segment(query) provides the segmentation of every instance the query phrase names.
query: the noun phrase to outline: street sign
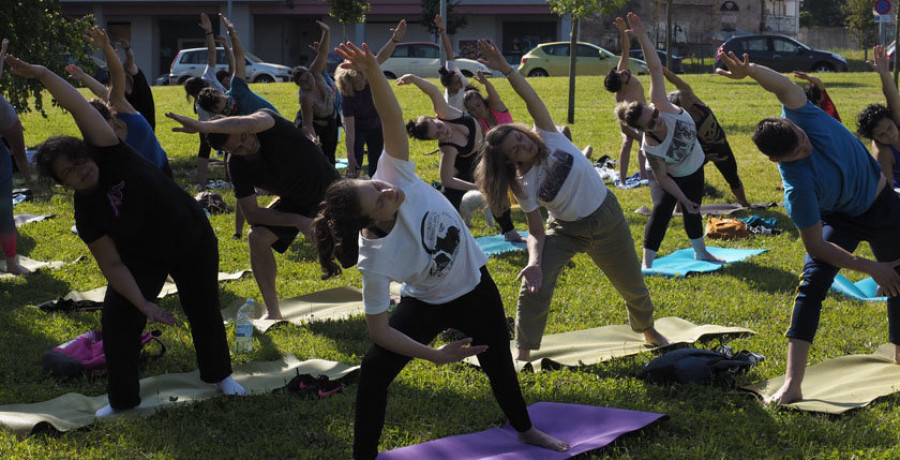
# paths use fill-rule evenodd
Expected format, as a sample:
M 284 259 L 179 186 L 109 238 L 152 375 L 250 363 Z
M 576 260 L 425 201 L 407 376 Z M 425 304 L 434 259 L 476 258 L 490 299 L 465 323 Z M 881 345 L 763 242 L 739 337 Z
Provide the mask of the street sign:
M 881 15 L 874 15 L 874 21 L 876 24 L 883 23 L 891 23 L 893 18 L 893 16 L 885 14 Z
M 873 9 L 873 13 L 877 15 L 886 15 L 890 13 L 892 6 L 890 0 L 877 0 L 874 5 Z

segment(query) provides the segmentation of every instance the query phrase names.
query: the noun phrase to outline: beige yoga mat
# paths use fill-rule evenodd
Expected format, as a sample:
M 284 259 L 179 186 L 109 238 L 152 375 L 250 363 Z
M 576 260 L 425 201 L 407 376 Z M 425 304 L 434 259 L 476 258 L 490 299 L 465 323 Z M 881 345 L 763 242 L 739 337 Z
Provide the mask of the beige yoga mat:
M 18 264 L 33 272 L 39 269 L 43 268 L 56 269 L 62 266 L 65 263 L 61 261 L 41 262 L 21 255 L 17 255 L 17 260 Z M 16 275 L 6 273 L 6 262 L 5 259 L 0 261 L 0 279 L 5 278 L 12 278 Z
M 763 209 L 771 207 L 778 206 L 778 203 L 772 202 L 767 203 L 752 203 L 750 207 L 745 207 L 739 204 L 733 203 L 720 203 L 702 204 L 700 212 L 702 216 L 715 215 L 728 215 L 741 210 Z M 633 211 L 636 213 L 649 216 L 653 211 L 646 206 L 642 206 Z M 672 213 L 675 216 L 682 216 L 681 211 Z
M 103 302 L 107 290 L 107 286 L 103 286 L 98 288 L 84 292 L 72 291 L 62 297 L 67 300 L 78 301 L 86 300 L 96 302 Z M 163 285 L 158 297 L 161 298 L 177 293 L 177 287 L 170 277 Z M 225 273 L 219 272 L 218 277 L 219 282 L 234 280 L 239 279 L 250 270 L 241 270 L 233 273 Z
M 632 331 L 630 325 L 611 325 L 545 336 L 539 350 L 532 350 L 530 362 L 514 361 L 518 370 L 528 370 L 539 371 L 545 369 L 557 369 L 561 367 L 575 367 L 595 364 L 617 358 L 654 350 L 660 348 L 648 345 L 644 340 L 643 334 Z M 752 329 L 714 325 L 696 325 L 678 317 L 667 317 L 655 320 L 655 328 L 673 344 L 693 343 L 705 336 L 733 334 L 745 335 L 756 334 Z M 477 358 L 471 357 L 464 361 L 470 364 L 478 366 Z M 515 355 L 515 341 L 510 345 Z
M 895 345 L 887 343 L 880 346 L 874 354 L 842 356 L 808 367 L 801 387 L 803 400 L 782 406 L 797 410 L 833 414 L 841 414 L 852 409 L 864 407 L 878 398 L 900 391 L 900 366 L 893 362 Z M 784 383 L 784 375 L 770 380 L 742 387 L 742 389 L 753 393 L 762 399 L 770 398 Z
M 42 426 L 49 425 L 62 432 L 83 427 L 93 423 L 96 410 L 108 404 L 107 395 L 90 397 L 75 393 L 68 393 L 54 399 L 38 403 L 5 405 L 0 407 L 0 425 L 20 436 L 26 436 Z M 358 370 L 360 366 L 352 366 L 341 363 L 315 359 L 301 362 L 290 354 L 277 361 L 248 363 L 235 369 L 233 376 L 250 394 L 263 394 L 285 386 L 298 372 L 314 375 L 325 374 L 331 380 L 340 379 Z M 124 414 L 150 415 L 158 408 L 165 405 L 189 403 L 221 395 L 216 386 L 202 382 L 199 377 L 199 370 L 187 373 L 176 373 L 153 376 L 141 380 L 141 406 Z
M 263 332 L 267 331 L 272 325 L 283 322 L 288 322 L 299 325 L 310 321 L 339 320 L 363 314 L 364 310 L 361 291 L 353 287 L 345 286 L 317 292 L 302 296 L 279 301 L 279 307 L 284 319 L 278 320 L 259 319 L 266 313 L 265 305 L 257 301 L 253 323 L 256 328 Z M 241 299 L 222 311 L 223 318 L 226 322 L 233 321 L 238 308 L 243 304 L 246 299 Z

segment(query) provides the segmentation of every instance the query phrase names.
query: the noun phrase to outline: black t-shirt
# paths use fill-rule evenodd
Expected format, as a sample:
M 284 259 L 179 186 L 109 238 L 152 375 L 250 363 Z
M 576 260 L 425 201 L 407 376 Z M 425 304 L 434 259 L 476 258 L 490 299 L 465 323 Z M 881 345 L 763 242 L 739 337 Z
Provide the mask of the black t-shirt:
M 141 113 L 147 120 L 155 131 L 155 108 L 154 101 L 151 89 L 142 71 L 139 68 L 137 74 L 133 75 L 133 82 L 131 95 L 126 94 L 126 100 L 133 106 L 135 110 Z
M 175 259 L 178 253 L 197 244 L 198 239 L 214 237 L 209 221 L 195 200 L 154 165 L 139 155 L 123 141 L 113 147 L 88 146 L 94 156 L 99 169 L 99 189 L 89 194 L 75 193 L 74 205 L 76 225 L 80 238 L 89 244 L 106 235 L 112 239 L 123 261 L 127 264 L 134 261 L 161 262 Z
M 260 109 L 275 119 L 275 125 L 271 128 L 256 134 L 260 147 L 257 153 L 247 156 L 230 155 L 228 165 L 235 196 L 239 199 L 254 195 L 254 186 L 264 189 L 276 195 L 296 209 L 304 210 L 300 213 L 310 218 L 315 213 L 327 187 L 339 178 L 339 175 L 317 145 L 289 121 L 269 109 Z

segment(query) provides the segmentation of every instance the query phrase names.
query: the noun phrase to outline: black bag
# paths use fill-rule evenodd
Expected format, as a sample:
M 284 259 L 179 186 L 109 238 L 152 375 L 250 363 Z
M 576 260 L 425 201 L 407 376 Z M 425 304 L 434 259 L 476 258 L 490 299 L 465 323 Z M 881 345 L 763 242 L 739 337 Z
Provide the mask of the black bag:
M 676 383 L 691 384 L 725 383 L 737 374 L 744 373 L 759 362 L 765 360 L 764 356 L 746 351 L 732 353 L 730 347 L 725 346 L 716 351 L 694 348 L 685 348 L 672 351 L 650 361 L 641 371 L 641 377 L 651 382 L 663 384 L 672 384 Z

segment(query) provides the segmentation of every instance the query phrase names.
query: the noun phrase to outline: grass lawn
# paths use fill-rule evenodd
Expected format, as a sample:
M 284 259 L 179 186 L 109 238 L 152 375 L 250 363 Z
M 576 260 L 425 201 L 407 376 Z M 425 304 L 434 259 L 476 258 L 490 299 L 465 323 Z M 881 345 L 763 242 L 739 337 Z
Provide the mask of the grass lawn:
M 900 396 L 885 397 L 866 408 L 838 418 L 767 408 L 746 395 L 712 387 L 662 387 L 644 383 L 635 376 L 651 357 L 650 353 L 579 369 L 520 375 L 526 402 L 557 401 L 666 413 L 669 419 L 582 458 L 624 458 L 897 458 L 900 454 Z M 324 400 L 308 401 L 285 395 L 224 398 L 163 409 L 151 417 L 121 417 L 95 424 L 89 429 L 57 436 L 38 435 L 22 440 L 0 429 L 0 458 L 350 458 L 356 386 L 352 384 L 342 393 Z M 56 187 L 51 200 L 18 204 L 16 213 L 55 213 L 55 219 L 20 227 L 19 252 L 34 259 L 74 261 L 58 270 L 40 271 L 25 278 L 0 281 L 0 404 L 39 402 L 73 391 L 93 396 L 105 393 L 105 379 L 59 381 L 41 373 L 40 358 L 45 351 L 101 324 L 99 313 L 47 314 L 28 306 L 61 296 L 71 290 L 87 290 L 106 284 L 86 246 L 69 230 L 73 224 L 72 193 Z M 804 253 L 798 234 L 782 207 L 756 213 L 777 219 L 784 234 L 710 245 L 770 249 L 748 262 L 730 265 L 714 273 L 677 280 L 646 278 L 660 316 L 678 316 L 698 324 L 738 325 L 754 329 L 758 335 L 730 342 L 735 350 L 748 349 L 768 357 L 738 383 L 750 383 L 784 374 L 786 343 L 783 334 L 790 322 L 792 299 Z M 452 435 L 478 431 L 505 423 L 481 371 L 459 363 L 441 366 L 415 359 L 393 384 L 380 448 L 386 450 Z M 749 80 L 735 82 L 705 73 L 683 77 L 715 112 L 728 134 L 751 202 L 782 201 L 776 167 L 754 149 L 748 135 L 759 119 L 782 113 L 776 99 Z M 285 354 L 359 364 L 369 345 L 363 317 L 345 321 L 282 326 L 255 336 L 253 354 L 234 356 L 234 366 L 252 360 L 271 360 Z M 548 321 L 547 335 L 628 321 L 622 298 L 588 258 L 580 254 L 561 277 Z M 885 305 L 829 295 L 824 304 L 819 334 L 810 355 L 811 364 L 842 355 L 871 352 L 888 338 Z M 571 125 L 576 145 L 593 144 L 596 156 L 617 156 L 620 137 L 613 114 L 613 97 L 602 88 L 601 77 L 578 77 L 576 122 Z M 322 282 L 312 245 L 301 237 L 278 260 L 278 296 L 285 298 L 343 285 L 361 286 L 359 273 L 352 268 L 339 277 Z M 171 132 L 174 123 L 161 115 L 166 112 L 191 113 L 180 87 L 155 87 L 158 135 L 183 186 L 193 182 L 198 136 Z M 847 126 L 855 131 L 855 115 L 868 103 L 884 101 L 874 72 L 821 75 Z M 163 327 L 163 338 L 170 350 L 164 359 L 147 363 L 142 376 L 195 370 L 196 365 L 189 332 L 176 295 L 160 302 L 182 320 L 176 327 Z M 247 241 L 232 241 L 233 217 L 229 214 L 210 219 L 220 240 L 220 271 L 249 269 Z M 72 118 L 47 104 L 47 119 L 33 112 L 22 117 L 29 146 L 53 134 L 77 134 Z M 507 313 L 513 316 L 518 285 L 514 278 L 528 257 L 522 252 L 493 257 L 488 264 L 504 298 Z M 630 212 L 651 202 L 647 187 L 624 191 L 612 188 L 624 208 L 638 251 L 647 217 Z M 565 122 L 567 82 L 562 78 L 531 79 L 558 124 Z M 296 111 L 296 87 L 290 83 L 252 86 L 291 119 Z M 413 141 L 410 148 L 420 176 L 429 181 L 438 178 L 438 156 L 427 156 L 437 145 Z M 429 100 L 412 86 L 394 87 L 407 117 L 431 113 Z M 261 298 L 252 276 L 220 285 L 223 306 L 240 297 Z M 675 218 L 661 247 L 660 256 L 689 246 L 680 218 Z M 494 84 L 518 121 L 531 123 L 523 104 L 502 79 Z M 704 202 L 734 201 L 727 185 L 714 166 L 706 169 L 707 182 L 720 193 Z M 473 231 L 476 236 L 493 234 L 477 217 Z M 514 213 L 517 229 L 525 229 L 524 215 Z M 222 168 L 211 170 L 211 177 L 224 177 Z M 854 282 L 863 275 L 845 272 Z M 871 256 L 867 244 L 859 252 Z M 346 156 L 342 142 L 337 156 Z M 233 205 L 232 194 L 222 194 Z

